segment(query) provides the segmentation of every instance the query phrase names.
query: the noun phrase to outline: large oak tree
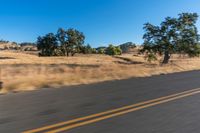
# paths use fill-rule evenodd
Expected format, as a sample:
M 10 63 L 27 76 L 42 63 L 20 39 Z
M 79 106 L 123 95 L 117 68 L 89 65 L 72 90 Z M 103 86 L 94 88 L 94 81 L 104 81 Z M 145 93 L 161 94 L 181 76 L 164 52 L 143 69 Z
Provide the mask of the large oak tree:
M 146 23 L 144 26 L 145 33 L 143 37 L 144 41 L 143 48 L 140 52 L 146 53 L 151 58 L 153 54 L 155 58 L 157 54 L 164 55 L 163 63 L 165 64 L 169 62 L 172 53 L 182 53 L 187 54 L 190 56 L 196 56 L 200 54 L 200 49 L 198 41 L 199 41 L 199 38 L 197 29 L 196 24 L 198 17 L 199 16 L 195 13 L 183 13 L 178 15 L 178 18 L 174 18 L 168 17 L 159 25 L 161 26 L 156 26 L 149 23 Z

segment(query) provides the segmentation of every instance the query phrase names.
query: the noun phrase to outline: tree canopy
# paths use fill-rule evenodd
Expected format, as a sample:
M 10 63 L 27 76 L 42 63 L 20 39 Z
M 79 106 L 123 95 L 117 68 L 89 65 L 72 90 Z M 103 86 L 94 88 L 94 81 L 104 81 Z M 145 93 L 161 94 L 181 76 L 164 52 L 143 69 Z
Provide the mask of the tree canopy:
M 40 55 L 43 56 L 53 56 L 57 55 L 70 56 L 68 55 L 74 56 L 75 54 L 80 52 L 82 47 L 84 43 L 85 37 L 83 33 L 78 31 L 78 30 L 73 29 L 69 29 L 65 30 L 66 29 L 59 28 L 57 32 L 57 34 L 50 33 L 42 37 L 38 37 L 37 43 L 38 51 L 39 49 L 41 51 Z
M 143 37 L 144 41 L 143 48 L 141 52 L 145 53 L 150 57 L 155 56 L 155 58 L 157 54 L 161 55 L 165 54 L 164 55 L 163 63 L 168 63 L 172 53 L 182 53 L 187 54 L 190 56 L 196 56 L 200 54 L 199 39 L 199 37 L 197 29 L 196 24 L 198 17 L 197 13 L 183 13 L 178 15 L 178 18 L 174 18 L 168 17 L 159 25 L 161 26 L 156 26 L 149 23 L 144 24 L 144 27 L 145 33 Z
M 60 28 L 57 33 L 57 36 L 61 46 L 62 53 L 65 55 L 69 56 L 70 53 L 72 56 L 76 53 L 79 53 L 84 43 L 85 37 L 83 33 L 71 28 L 67 30 L 65 30 L 61 28 Z
M 42 56 L 53 56 L 55 55 L 55 51 L 58 47 L 58 44 L 56 36 L 52 33 L 48 33 L 50 34 L 47 34 L 44 36 L 43 37 L 39 36 L 37 42 L 37 46 L 38 50 L 42 51 L 39 53 L 41 57 Z
M 114 46 L 111 44 L 106 48 L 105 53 L 105 54 L 109 55 L 113 55 L 111 56 L 116 55 L 121 55 L 122 53 L 122 51 L 119 46 Z

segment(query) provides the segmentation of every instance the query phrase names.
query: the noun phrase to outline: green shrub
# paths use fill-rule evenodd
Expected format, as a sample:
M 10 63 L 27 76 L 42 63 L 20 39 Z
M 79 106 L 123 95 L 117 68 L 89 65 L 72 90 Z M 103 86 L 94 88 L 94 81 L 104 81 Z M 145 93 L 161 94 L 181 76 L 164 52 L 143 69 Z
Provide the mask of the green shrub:
M 109 55 L 113 55 L 111 56 L 116 55 L 121 55 L 122 53 L 122 49 L 121 51 L 120 47 L 116 46 L 118 47 L 112 45 L 108 45 L 110 46 L 106 49 L 105 54 Z
M 105 49 L 104 48 L 100 48 L 98 51 L 98 54 L 105 54 Z

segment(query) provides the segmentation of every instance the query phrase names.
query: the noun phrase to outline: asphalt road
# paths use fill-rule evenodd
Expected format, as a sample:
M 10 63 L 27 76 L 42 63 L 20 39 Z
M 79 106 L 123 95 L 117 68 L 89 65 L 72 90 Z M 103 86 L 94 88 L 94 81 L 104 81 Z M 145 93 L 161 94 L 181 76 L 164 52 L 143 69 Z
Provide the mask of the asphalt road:
M 134 105 L 141 102 L 164 97 L 183 92 L 195 89 L 200 88 L 200 71 L 190 71 L 192 72 L 187 72 L 164 75 L 142 78 L 135 78 L 117 81 L 111 81 L 102 83 L 69 87 L 57 89 L 44 89 L 32 92 L 16 93 L 0 96 L 0 133 L 18 133 L 47 126 L 54 124 L 65 122 L 86 116 L 89 116 L 93 114 L 98 114 L 105 111 L 108 111 L 129 105 Z M 79 125 L 85 121 L 80 121 L 74 124 L 78 125 L 71 129 L 62 131 L 62 133 L 140 133 L 200 133 L 200 90 L 196 94 L 187 94 L 181 97 L 168 99 L 163 102 L 163 101 L 154 102 L 152 107 L 148 104 L 135 107 L 130 112 L 122 114 L 124 110 L 116 113 L 121 114 L 115 116 L 115 113 L 107 114 L 113 116 L 106 118 L 107 115 L 100 116 L 106 119 L 100 120 L 89 123 L 85 122 L 85 125 Z M 50 129 L 54 130 L 65 127 L 68 125 L 63 125 Z M 95 117 L 90 120 L 100 119 Z M 39 133 L 51 130 L 45 130 Z

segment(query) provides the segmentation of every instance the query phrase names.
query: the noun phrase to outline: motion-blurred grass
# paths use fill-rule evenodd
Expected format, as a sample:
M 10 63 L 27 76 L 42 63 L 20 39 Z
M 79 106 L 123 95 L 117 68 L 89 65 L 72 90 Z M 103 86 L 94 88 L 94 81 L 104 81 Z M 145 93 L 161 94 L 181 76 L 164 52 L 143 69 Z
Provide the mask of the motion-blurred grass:
M 93 83 L 111 80 L 116 80 L 129 78 L 134 77 L 142 77 L 160 74 L 192 70 L 200 69 L 200 58 L 193 58 L 181 57 L 178 55 L 174 55 L 171 61 L 168 65 L 163 66 L 159 64 L 159 61 L 151 63 L 146 62 L 143 56 L 134 56 L 131 54 L 126 54 L 119 57 L 114 57 L 103 55 L 78 55 L 74 57 L 39 57 L 35 55 L 28 54 L 17 52 L 6 51 L 2 51 L 0 54 L 1 80 L 3 81 L 4 87 L 1 91 L 1 93 L 13 92 L 26 91 L 49 87 L 52 87 L 56 88 L 62 86 Z

